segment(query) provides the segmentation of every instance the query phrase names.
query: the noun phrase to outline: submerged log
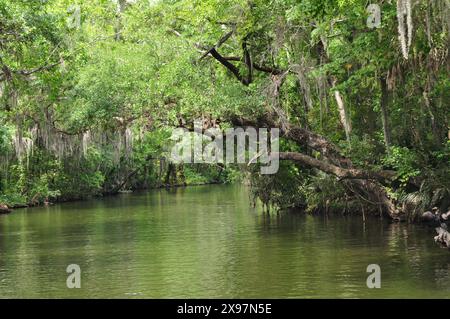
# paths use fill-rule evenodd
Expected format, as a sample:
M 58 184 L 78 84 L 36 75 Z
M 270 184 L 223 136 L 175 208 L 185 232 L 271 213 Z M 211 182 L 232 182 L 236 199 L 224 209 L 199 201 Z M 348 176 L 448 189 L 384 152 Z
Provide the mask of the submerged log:
M 440 227 L 437 227 L 436 229 L 436 233 L 437 231 L 438 235 L 434 237 L 435 242 L 439 243 L 440 244 L 445 247 L 450 248 L 450 233 L 447 231 L 446 227 L 447 228 L 445 224 Z
M 10 210 L 9 207 L 3 204 L 0 204 L 0 214 L 8 214 L 12 212 L 11 208 Z

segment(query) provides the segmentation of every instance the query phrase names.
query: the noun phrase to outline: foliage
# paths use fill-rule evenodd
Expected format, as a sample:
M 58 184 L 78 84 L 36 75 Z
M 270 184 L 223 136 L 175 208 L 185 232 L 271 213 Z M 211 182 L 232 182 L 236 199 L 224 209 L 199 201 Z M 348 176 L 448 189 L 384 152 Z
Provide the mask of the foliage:
M 400 181 L 404 184 L 411 178 L 418 176 L 421 172 L 420 169 L 419 160 L 417 154 L 405 147 L 392 147 L 389 154 L 383 160 L 383 164 L 391 167 L 397 171 Z
M 397 8 L 394 0 L 381 2 L 381 26 L 371 29 L 367 24 L 366 0 L 252 0 L 217 0 L 121 1 L 99 0 L 73 2 L 69 0 L 0 0 L 0 201 L 37 202 L 83 198 L 122 190 L 162 186 L 172 172 L 167 162 L 170 131 L 175 126 L 191 127 L 194 120 L 201 118 L 209 125 L 230 126 L 235 118 L 257 120 L 268 115 L 277 118 L 280 126 L 290 123 L 319 134 L 340 147 L 342 154 L 351 159 L 355 167 L 375 171 L 389 169 L 396 170 L 397 178 L 389 187 L 396 198 L 415 192 L 427 193 L 426 187 L 417 186 L 430 176 L 445 183 L 449 178 L 450 155 L 448 139 L 449 118 L 448 39 L 448 3 L 444 0 L 415 2 L 412 12 L 413 36 L 406 60 L 398 36 Z M 314 209 L 327 203 L 351 200 L 343 183 L 314 169 L 291 163 L 282 163 L 278 175 L 260 176 L 256 167 L 245 170 L 231 166 L 180 166 L 174 183 L 197 183 L 235 181 L 248 173 L 254 194 L 267 205 L 281 208 L 307 205 Z M 281 150 L 300 152 L 324 162 L 329 160 L 306 147 L 281 140 Z M 213 47 L 237 69 L 234 73 L 205 51 Z M 336 92 L 340 94 L 344 107 L 344 118 L 338 107 Z M 353 127 L 347 139 L 344 131 L 345 121 Z M 442 184 L 426 183 L 428 188 L 443 189 Z M 72 5 L 80 7 L 79 22 Z M 248 69 L 245 53 L 250 57 L 252 68 Z M 252 81 L 241 81 L 245 75 Z M 226 41 L 218 43 L 228 33 Z

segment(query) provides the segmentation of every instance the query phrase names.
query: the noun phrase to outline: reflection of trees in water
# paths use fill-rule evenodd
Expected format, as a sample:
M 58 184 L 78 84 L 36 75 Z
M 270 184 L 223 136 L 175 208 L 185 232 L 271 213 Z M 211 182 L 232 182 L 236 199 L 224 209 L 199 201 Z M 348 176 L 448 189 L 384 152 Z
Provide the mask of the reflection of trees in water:
M 378 296 L 390 295 L 398 297 L 403 288 L 405 294 L 413 293 L 419 289 L 426 291 L 441 290 L 450 287 L 449 276 L 449 259 L 445 252 L 435 247 L 430 234 L 431 230 L 418 225 L 410 225 L 403 223 L 388 223 L 377 218 L 370 218 L 363 222 L 361 216 L 345 217 L 306 216 L 305 214 L 281 213 L 277 215 L 258 214 L 255 218 L 257 222 L 256 229 L 258 234 L 276 248 L 272 253 L 260 257 L 267 262 L 276 263 L 283 260 L 295 270 L 291 275 L 292 285 L 305 288 L 306 293 L 344 297 L 377 296 L 377 292 L 365 292 L 366 266 L 373 263 L 380 264 L 385 291 Z M 292 263 L 293 258 L 296 262 Z
M 365 224 L 360 216 L 313 216 L 297 213 L 266 214 L 250 207 L 245 188 L 233 186 L 202 186 L 113 197 L 101 201 L 81 202 L 34 209 L 28 214 L 16 213 L 0 220 L 0 269 L 8 269 L 8 282 L 0 285 L 0 291 L 6 286 L 6 295 L 13 294 L 17 286 L 30 291 L 17 292 L 24 296 L 38 296 L 49 295 L 62 296 L 67 295 L 65 266 L 72 263 L 80 264 L 82 271 L 82 288 L 78 296 L 122 296 L 126 293 L 141 293 L 147 297 L 398 297 L 408 294 L 427 297 L 430 291 L 443 295 L 450 285 L 448 252 L 436 247 L 432 241 L 432 229 L 395 223 L 389 225 L 377 218 L 367 218 Z M 382 273 L 382 289 L 378 291 L 366 289 L 366 266 L 373 263 L 380 264 Z M 6 278 L 0 270 L 0 280 Z
M 437 288 L 442 289 L 449 289 L 450 279 L 450 265 L 449 263 L 441 265 L 444 267 L 439 269 L 439 268 L 434 270 L 434 272 L 436 280 L 436 284 Z
M 449 270 L 450 260 L 447 252 L 440 249 L 434 244 L 432 235 L 433 229 L 422 225 L 417 225 L 397 223 L 392 223 L 387 226 L 386 238 L 387 246 L 386 255 L 390 258 L 395 275 L 401 278 L 413 280 L 416 285 L 421 286 L 426 286 L 432 288 L 437 288 L 450 287 L 450 277 Z
M 360 219 L 352 218 L 329 218 L 322 216 L 313 216 L 296 213 L 282 213 L 270 216 L 262 214 L 257 216 L 257 233 L 268 242 L 273 251 L 262 256 L 261 259 L 273 265 L 280 264 L 280 271 L 290 269 L 278 275 L 279 277 L 288 276 L 291 290 L 294 296 L 301 297 L 327 296 L 334 297 L 355 297 L 362 294 L 361 285 L 365 283 L 365 257 L 356 243 L 361 241 L 363 234 L 362 223 Z M 353 241 L 351 236 L 356 236 L 359 240 Z M 363 256 L 362 261 L 359 256 Z

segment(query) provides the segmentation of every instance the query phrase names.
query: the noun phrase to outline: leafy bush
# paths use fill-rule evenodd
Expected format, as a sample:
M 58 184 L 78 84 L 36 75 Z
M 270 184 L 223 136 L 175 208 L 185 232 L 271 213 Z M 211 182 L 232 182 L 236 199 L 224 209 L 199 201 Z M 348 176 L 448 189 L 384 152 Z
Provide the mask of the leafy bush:
M 401 181 L 402 185 L 405 185 L 411 177 L 412 178 L 418 176 L 421 172 L 418 156 L 415 152 L 405 147 L 394 146 L 390 148 L 390 154 L 386 155 L 382 160 L 382 163 L 386 166 L 390 167 L 397 171 L 398 175 L 398 179 Z

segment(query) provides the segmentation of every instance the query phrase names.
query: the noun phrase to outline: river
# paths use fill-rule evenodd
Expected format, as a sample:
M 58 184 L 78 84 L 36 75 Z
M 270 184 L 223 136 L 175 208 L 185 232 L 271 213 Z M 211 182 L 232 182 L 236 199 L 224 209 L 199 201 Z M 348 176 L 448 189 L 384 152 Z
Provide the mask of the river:
M 337 217 L 313 216 L 293 212 L 268 215 L 250 206 L 247 188 L 237 185 L 213 185 L 133 193 L 81 202 L 66 203 L 45 207 L 16 210 L 12 214 L 0 216 L 0 297 L 41 298 L 255 298 L 392 298 L 434 298 L 450 296 L 450 252 L 437 246 L 433 241 L 434 230 L 425 226 L 393 223 L 379 218 L 369 218 L 364 223 L 360 216 Z M 379 264 L 381 271 L 381 289 L 369 289 L 365 282 L 370 274 L 365 271 L 369 264 Z M 81 270 L 81 288 L 69 289 L 66 285 L 68 264 L 78 264 Z

